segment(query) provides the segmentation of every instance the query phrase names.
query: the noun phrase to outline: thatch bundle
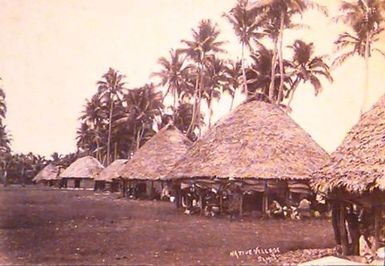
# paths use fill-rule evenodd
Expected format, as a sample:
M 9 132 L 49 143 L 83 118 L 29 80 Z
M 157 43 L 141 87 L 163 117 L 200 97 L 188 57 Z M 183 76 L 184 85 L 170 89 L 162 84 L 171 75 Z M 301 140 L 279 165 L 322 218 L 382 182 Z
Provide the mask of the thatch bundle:
M 343 189 L 349 192 L 360 193 L 377 189 L 385 191 L 385 96 L 383 96 L 372 108 L 362 116 L 360 120 L 350 131 L 345 138 L 343 142 L 331 156 L 327 164 L 313 174 L 315 178 L 311 185 L 320 192 L 327 193 L 335 189 Z
M 166 178 L 171 169 L 175 166 L 175 164 L 186 152 L 191 145 L 191 141 L 184 136 L 174 125 L 167 125 L 141 147 L 125 165 L 120 172 L 120 176 L 125 179 L 157 180 Z
M 61 179 L 62 178 L 91 178 L 101 171 L 104 168 L 98 160 L 91 156 L 84 156 L 86 157 L 79 158 L 60 174 Z
M 171 172 L 170 176 L 174 178 L 201 178 L 270 179 L 282 179 L 305 180 L 309 178 L 310 174 L 324 164 L 328 158 L 328 154 L 296 123 L 284 112 L 276 106 L 268 103 L 257 101 L 252 101 L 240 105 L 236 110 L 220 121 L 200 139 L 196 141 L 183 158 Z
M 45 180 L 47 181 L 52 180 L 58 180 L 59 172 L 59 167 L 52 164 L 49 164 L 41 170 L 33 179 L 32 181 L 39 182 Z
M 127 161 L 126 159 L 117 159 L 108 166 L 105 168 L 100 172 L 94 176 L 94 180 L 97 181 L 102 181 L 111 182 L 115 179 L 119 178 L 119 175 L 120 171 L 124 166 Z

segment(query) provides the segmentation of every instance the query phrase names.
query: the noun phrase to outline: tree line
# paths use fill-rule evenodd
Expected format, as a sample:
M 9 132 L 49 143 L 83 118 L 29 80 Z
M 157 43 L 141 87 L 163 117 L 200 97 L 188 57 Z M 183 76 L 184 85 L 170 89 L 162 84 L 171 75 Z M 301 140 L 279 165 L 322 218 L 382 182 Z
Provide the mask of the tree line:
M 229 111 L 233 109 L 235 93 L 243 94 L 249 99 L 255 99 L 272 103 L 289 112 L 294 95 L 301 84 L 309 83 L 317 96 L 322 88 L 323 80 L 332 82 L 332 69 L 339 66 L 352 56 L 361 56 L 364 60 L 363 72 L 365 76 L 363 108 L 365 107 L 369 82 L 369 60 L 375 53 L 384 54 L 376 45 L 383 30 L 385 5 L 383 0 L 370 0 L 341 1 L 339 13 L 333 20 L 337 22 L 342 21 L 349 29 L 341 33 L 335 41 L 336 51 L 334 61 L 315 53 L 314 43 L 298 39 L 288 46 L 283 46 L 287 31 L 305 27 L 300 19 L 309 9 L 314 9 L 324 16 L 329 16 L 327 9 L 313 1 L 305 0 L 272 0 L 258 1 L 238 0 L 233 8 L 222 15 L 233 28 L 241 46 L 239 60 L 230 58 L 224 47 L 225 43 L 221 38 L 221 32 L 217 24 L 208 19 L 200 21 L 196 28 L 192 29 L 190 38 L 181 40 L 179 46 L 170 50 L 168 55 L 158 59 L 159 70 L 149 76 L 157 81 L 135 88 L 127 88 L 126 77 L 116 69 L 111 68 L 96 82 L 96 92 L 91 98 L 86 100 L 80 119 L 80 125 L 76 132 L 77 150 L 73 157 L 86 154 L 94 156 L 106 166 L 117 158 L 128 158 L 161 128 L 171 122 L 194 142 L 202 133 L 202 129 L 212 127 L 213 111 L 213 104 L 228 94 L 232 99 Z M 2 153 L 10 153 L 10 139 L 4 138 L 5 126 L 1 123 L 0 132 Z M 5 102 L 0 100 L 0 117 L 5 118 Z M 0 99 L 6 99 L 3 90 Z

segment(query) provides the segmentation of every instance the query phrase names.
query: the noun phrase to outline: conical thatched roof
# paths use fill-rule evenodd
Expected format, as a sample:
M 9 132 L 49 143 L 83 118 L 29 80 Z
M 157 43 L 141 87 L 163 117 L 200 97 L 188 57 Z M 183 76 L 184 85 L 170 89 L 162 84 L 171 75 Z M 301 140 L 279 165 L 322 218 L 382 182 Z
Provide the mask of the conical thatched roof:
M 383 96 L 368 112 L 364 113 L 360 120 L 350 131 L 345 138 L 343 142 L 331 156 L 330 160 L 318 171 L 314 173 L 315 180 L 312 184 L 316 189 L 322 192 L 328 192 L 335 188 L 344 188 L 351 192 L 361 192 L 377 188 L 385 191 L 385 96 Z
M 168 125 L 163 128 L 154 136 L 142 146 L 126 164 L 121 171 L 121 177 L 128 179 L 150 179 L 155 180 L 165 178 L 171 169 L 174 167 L 176 162 L 183 156 L 191 145 L 191 141 L 184 136 L 174 125 Z
M 49 164 L 41 170 L 33 179 L 33 181 L 38 182 L 44 180 L 54 180 L 58 179 L 59 171 L 59 167 L 52 164 Z
M 276 106 L 268 103 L 257 101 L 252 101 L 240 105 L 236 110 L 220 121 L 200 139 L 196 142 L 169 175 L 173 178 L 186 178 L 190 177 L 209 178 L 249 178 L 272 179 L 307 179 L 313 171 L 319 168 L 328 158 L 328 154 L 297 124 L 284 112 Z
M 94 181 L 105 181 L 110 182 L 114 179 L 118 178 L 119 176 L 120 171 L 127 161 L 128 160 L 122 159 L 118 159 L 113 162 L 107 167 L 102 170 L 102 171 L 95 175 L 94 179 L 96 180 Z
M 91 178 L 96 174 L 98 173 L 104 168 L 98 160 L 91 156 L 84 156 L 86 157 L 79 158 L 60 174 L 60 177 L 65 178 L 75 177 L 78 178 Z

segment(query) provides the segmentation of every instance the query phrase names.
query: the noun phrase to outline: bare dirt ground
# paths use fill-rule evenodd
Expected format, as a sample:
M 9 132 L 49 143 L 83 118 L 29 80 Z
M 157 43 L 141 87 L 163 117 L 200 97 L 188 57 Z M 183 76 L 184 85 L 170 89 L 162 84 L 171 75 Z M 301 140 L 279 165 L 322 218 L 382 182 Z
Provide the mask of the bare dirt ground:
M 185 215 L 170 203 L 121 199 L 116 194 L 95 194 L 90 191 L 76 191 L 56 190 L 33 186 L 0 188 L 0 264 L 154 264 L 158 265 L 171 264 L 240 264 L 244 263 L 259 264 L 264 263 L 254 254 L 242 254 L 235 256 L 233 251 L 245 251 L 255 248 L 265 249 L 278 247 L 281 258 L 269 263 L 296 262 L 302 259 L 291 261 L 286 252 L 301 249 L 324 249 L 317 253 L 325 253 L 325 248 L 334 247 L 332 227 L 327 219 L 302 221 L 268 220 L 246 218 L 240 221 L 230 221 L 227 217 L 211 218 Z

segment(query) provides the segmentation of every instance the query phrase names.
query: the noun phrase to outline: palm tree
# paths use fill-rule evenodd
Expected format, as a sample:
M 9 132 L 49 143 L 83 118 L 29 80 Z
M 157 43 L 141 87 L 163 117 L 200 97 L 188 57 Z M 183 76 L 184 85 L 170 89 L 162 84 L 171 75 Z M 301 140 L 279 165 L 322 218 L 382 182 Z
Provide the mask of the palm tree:
M 282 96 L 284 88 L 284 82 L 285 78 L 284 71 L 283 46 L 283 34 L 285 29 L 292 28 L 299 25 L 292 22 L 294 15 L 302 15 L 307 9 L 315 7 L 326 15 L 327 15 L 327 11 L 325 7 L 319 5 L 309 0 L 264 0 L 262 1 L 257 1 L 250 5 L 249 4 L 248 10 L 253 11 L 268 17 L 268 22 L 264 22 L 265 28 L 265 32 L 268 32 L 270 37 L 272 40 L 274 45 L 271 68 L 271 83 L 269 87 L 269 98 L 272 99 L 274 95 L 275 85 L 275 75 L 277 60 L 278 59 L 280 75 L 279 84 L 279 94 L 276 100 L 282 99 Z
M 132 150 L 137 150 L 142 145 L 155 133 L 153 129 L 155 122 L 156 118 L 160 116 L 164 107 L 163 104 L 163 96 L 161 92 L 156 92 L 153 84 L 147 84 L 137 89 L 129 90 L 127 94 L 124 95 L 124 99 L 125 105 L 127 109 L 126 116 L 119 119 L 118 121 L 121 123 L 125 123 L 133 128 L 133 132 L 132 135 L 134 139 L 133 144 L 134 142 L 135 146 Z
M 6 106 L 5 98 L 6 98 L 5 92 L 0 88 L 0 118 L 1 120 L 5 118 L 7 109 Z M 1 81 L 1 77 L 0 79 Z
M 316 95 L 321 91 L 322 85 L 319 77 L 323 77 L 330 82 L 334 82 L 330 72 L 330 68 L 322 56 L 314 56 L 314 47 L 313 43 L 306 43 L 300 40 L 296 40 L 292 46 L 288 46 L 293 50 L 293 57 L 291 61 L 290 67 L 292 71 L 291 74 L 294 80 L 291 83 L 290 89 L 288 91 L 287 98 L 290 94 L 290 97 L 287 105 L 289 108 L 296 90 L 300 82 L 307 83 L 305 82 L 310 82 L 314 89 Z
M 196 141 L 198 136 L 195 134 L 195 130 L 203 125 L 204 125 L 204 119 L 203 115 L 201 115 L 194 125 L 193 131 L 192 129 L 188 135 L 187 132 L 190 126 L 193 116 L 193 104 L 192 104 L 188 102 L 180 102 L 174 115 L 175 118 L 172 118 L 173 122 L 174 125 L 192 141 Z M 169 124 L 170 120 L 171 120 L 171 116 L 167 114 L 163 114 L 161 124 L 157 127 L 161 128 L 168 124 Z
M 194 92 L 193 119 L 190 125 L 189 133 L 192 129 L 196 119 L 200 116 L 200 110 L 203 88 L 203 84 L 204 66 L 207 56 L 218 53 L 225 52 L 221 47 L 224 43 L 223 41 L 218 41 L 217 39 L 220 33 L 219 29 L 217 29 L 217 25 L 212 24 L 211 20 L 202 20 L 199 24 L 197 31 L 193 29 L 193 41 L 185 40 L 181 41 L 188 47 L 180 49 L 181 52 L 185 54 L 198 65 L 198 70 L 196 74 L 196 79 Z
M 247 9 L 248 4 L 248 0 L 238 0 L 236 5 L 228 14 L 224 14 L 224 16 L 233 27 L 235 33 L 239 40 L 241 44 L 241 64 L 243 83 L 244 92 L 247 93 L 247 84 L 245 68 L 245 60 L 244 51 L 247 47 L 251 52 L 252 50 L 251 40 L 257 40 L 264 36 L 262 32 L 258 32 L 265 20 L 265 16 L 259 16 L 257 20 L 254 14 Z
M 87 155 L 95 149 L 94 146 L 94 134 L 95 134 L 91 128 L 87 124 L 83 122 L 77 131 L 76 134 L 77 145 L 78 149 L 80 149 L 84 151 L 86 151 Z
M 374 51 L 385 55 L 382 51 L 373 46 L 379 39 L 379 35 L 385 29 L 381 26 L 384 22 L 384 18 L 383 14 L 385 5 L 384 1 L 376 0 L 358 0 L 354 2 L 355 3 L 343 1 L 340 7 L 341 14 L 335 18 L 336 22 L 342 20 L 343 22 L 352 28 L 352 32 L 345 32 L 339 35 L 337 40 L 335 42 L 337 50 L 342 50 L 342 54 L 337 57 L 333 63 L 334 67 L 340 65 L 348 59 L 356 54 L 364 58 L 365 64 L 365 78 L 363 102 L 360 113 L 362 114 L 366 107 L 367 97 L 369 86 L 369 59 Z
M 99 95 L 103 99 L 105 104 L 109 107 L 108 129 L 107 148 L 107 165 L 111 164 L 111 156 L 110 152 L 111 146 L 111 136 L 114 105 L 116 101 L 121 99 L 121 96 L 124 89 L 125 82 L 123 81 L 124 77 L 123 75 L 111 68 L 101 77 L 104 79 L 97 82 Z
M 181 56 L 181 55 L 178 51 L 170 50 L 170 59 L 163 57 L 159 58 L 158 63 L 162 66 L 162 70 L 159 72 L 153 73 L 152 76 L 156 76 L 161 78 L 160 86 L 166 86 L 167 84 L 167 89 L 164 98 L 171 92 L 173 96 L 173 109 L 176 110 L 178 101 L 180 96 L 185 89 L 187 85 L 187 76 L 189 73 L 189 68 L 192 66 L 187 65 L 185 58 Z
M 257 98 L 264 101 L 270 102 L 274 102 L 278 101 L 278 82 L 272 82 L 271 81 L 271 76 L 273 61 L 274 54 L 274 50 L 268 49 L 263 45 L 259 45 L 257 49 L 251 54 L 252 64 L 247 68 L 246 73 L 248 82 L 247 97 L 250 98 Z M 277 81 L 281 78 L 280 77 L 275 70 L 274 73 L 274 79 Z M 270 87 L 272 83 L 275 85 L 272 96 L 270 94 Z M 275 65 L 275 69 L 277 69 L 277 65 Z
M 82 122 L 84 122 L 92 131 L 93 137 L 91 141 L 96 141 L 96 157 L 99 161 L 103 161 L 102 160 L 101 150 L 102 148 L 100 144 L 104 130 L 105 126 L 105 122 L 108 118 L 107 114 L 109 110 L 105 108 L 105 106 L 101 100 L 100 94 L 96 93 L 91 99 L 92 100 L 87 100 L 84 109 L 80 118 Z M 114 109 L 117 108 L 116 104 Z
M 7 111 L 5 98 L 6 98 L 5 92 L 0 87 L 0 169 L 1 173 L 5 180 L 4 181 L 4 186 L 8 185 L 7 184 L 7 173 L 8 163 L 11 157 L 11 150 L 10 145 L 12 140 L 10 135 L 6 128 L 7 127 L 3 124 L 3 120 L 6 116 Z
M 235 62 L 231 60 L 227 62 L 224 69 L 227 82 L 222 88 L 224 93 L 224 91 L 226 91 L 230 94 L 231 98 L 230 111 L 232 111 L 234 103 L 236 89 L 240 87 L 239 77 L 242 75 L 241 68 L 241 62 Z M 246 87 L 246 91 L 247 93 L 247 89 Z M 246 71 L 245 74 L 246 76 Z
M 0 87 L 0 153 L 10 153 L 11 149 L 10 150 L 11 137 L 4 124 L 3 123 L 3 119 L 5 119 L 7 110 L 5 98 L 6 98 L 5 92 Z
M 0 154 L 5 153 L 10 153 L 11 151 L 10 145 L 12 140 L 12 139 L 5 125 L 2 125 L 0 122 Z
M 222 90 L 227 84 L 227 77 L 225 71 L 225 65 L 223 60 L 219 59 L 214 55 L 210 55 L 207 59 L 205 63 L 205 72 L 203 76 L 203 92 L 202 97 L 206 100 L 209 110 L 209 114 L 208 127 L 211 128 L 211 122 L 213 113 L 212 106 L 213 101 L 219 99 L 221 95 Z

